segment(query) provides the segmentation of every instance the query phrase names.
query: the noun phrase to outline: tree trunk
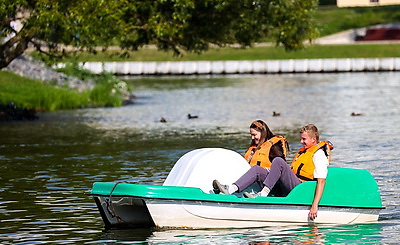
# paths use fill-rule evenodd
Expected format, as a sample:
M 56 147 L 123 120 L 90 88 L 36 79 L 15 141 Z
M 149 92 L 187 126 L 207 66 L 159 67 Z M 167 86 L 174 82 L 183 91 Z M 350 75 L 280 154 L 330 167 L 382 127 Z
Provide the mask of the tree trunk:
M 24 52 L 28 47 L 29 42 L 30 42 L 32 37 L 29 35 L 22 35 L 23 32 L 19 32 L 18 34 L 10 39 L 5 43 L 0 46 L 0 69 L 7 67 L 9 63 L 20 55 L 24 53 Z

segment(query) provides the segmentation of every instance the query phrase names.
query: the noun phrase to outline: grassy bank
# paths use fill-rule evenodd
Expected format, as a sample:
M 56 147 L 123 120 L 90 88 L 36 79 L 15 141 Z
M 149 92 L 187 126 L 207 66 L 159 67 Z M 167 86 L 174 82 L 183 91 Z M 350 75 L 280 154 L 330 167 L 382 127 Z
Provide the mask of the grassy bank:
M 51 85 L 45 84 L 39 81 L 21 77 L 10 72 L 4 71 L 0 71 L 0 104 L 14 103 L 17 107 L 26 108 L 30 108 L 38 110 L 49 111 L 73 108 L 78 108 L 82 106 L 87 106 L 89 102 L 89 93 L 80 93 L 71 90 L 56 88 Z
M 123 99 L 121 95 L 112 92 L 112 85 L 101 83 L 103 84 L 97 84 L 93 90 L 89 91 L 81 92 L 71 89 L 54 87 L 54 86 L 43 82 L 22 77 L 7 71 L 0 71 L 0 105 L 12 104 L 19 108 L 24 108 L 33 109 L 36 111 L 49 111 L 81 108 L 86 107 L 109 106 L 118 106 L 122 105 Z

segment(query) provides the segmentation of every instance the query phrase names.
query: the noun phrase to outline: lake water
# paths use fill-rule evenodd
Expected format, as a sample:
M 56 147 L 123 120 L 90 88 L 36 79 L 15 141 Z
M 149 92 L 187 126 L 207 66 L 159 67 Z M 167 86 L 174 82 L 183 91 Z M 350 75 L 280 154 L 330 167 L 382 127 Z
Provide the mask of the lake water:
M 399 208 L 400 176 L 400 152 L 397 144 L 400 140 L 400 73 L 352 73 L 232 76 L 144 78 L 129 79 L 137 96 L 135 104 L 118 108 L 104 108 L 57 112 L 41 114 L 39 120 L 28 122 L 9 122 L 0 124 L 0 244 L 111 244 L 115 243 L 190 244 L 388 244 L 398 243 L 400 239 L 400 212 Z M 321 132 L 321 140 L 331 140 L 335 146 L 331 166 L 360 168 L 369 170 L 379 184 L 384 208 L 377 224 L 330 226 L 305 226 L 271 227 L 256 229 L 187 230 L 167 230 L 137 229 L 106 230 L 93 200 L 84 194 L 95 181 L 127 180 L 142 184 L 162 184 L 168 173 L 179 157 L 191 150 L 204 147 L 222 147 L 243 153 L 249 144 L 248 125 L 255 119 L 264 119 L 274 132 L 287 137 L 291 148 L 290 161 L 299 146 L 298 133 L 301 126 L 310 123 L 316 124 Z M 200 118 L 190 120 L 186 117 L 188 112 Z M 281 113 L 281 117 L 272 117 L 273 111 Z M 364 114 L 356 117 L 349 115 L 353 112 Z M 161 116 L 167 119 L 166 123 L 160 123 Z

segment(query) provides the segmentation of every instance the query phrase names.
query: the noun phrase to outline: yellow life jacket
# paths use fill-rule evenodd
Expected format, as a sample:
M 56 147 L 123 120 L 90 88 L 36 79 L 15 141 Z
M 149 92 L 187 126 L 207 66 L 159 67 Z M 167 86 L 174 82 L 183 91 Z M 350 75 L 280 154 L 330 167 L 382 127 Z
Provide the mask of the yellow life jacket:
M 265 168 L 270 168 L 272 163 L 270 162 L 269 157 L 270 150 L 273 145 L 279 142 L 281 142 L 282 143 L 283 153 L 286 158 L 287 153 L 286 142 L 286 138 L 285 138 L 281 136 L 275 136 L 263 143 L 257 151 L 256 149 L 256 145 L 253 145 L 249 147 L 244 156 L 245 159 L 249 162 L 250 166 L 258 165 Z
M 314 171 L 315 167 L 313 161 L 313 156 L 317 150 L 322 149 L 327 157 L 330 163 L 330 152 L 333 148 L 332 142 L 326 141 L 322 141 L 317 144 L 307 149 L 303 148 L 299 149 L 295 157 L 292 162 L 291 167 L 292 170 L 301 181 L 307 181 L 314 180 Z

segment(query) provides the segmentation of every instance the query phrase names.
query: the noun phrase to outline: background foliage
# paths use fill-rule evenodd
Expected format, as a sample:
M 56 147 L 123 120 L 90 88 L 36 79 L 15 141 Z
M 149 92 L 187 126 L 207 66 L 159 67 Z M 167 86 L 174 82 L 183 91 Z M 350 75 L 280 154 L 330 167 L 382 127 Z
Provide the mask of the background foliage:
M 201 52 L 207 50 L 210 44 L 222 46 L 226 44 L 238 43 L 242 46 L 249 46 L 262 38 L 269 37 L 279 45 L 283 45 L 288 50 L 295 50 L 303 47 L 303 41 L 317 37 L 317 31 L 313 21 L 312 14 L 317 6 L 317 0 L 240 0 L 205 0 L 201 1 L 189 0 L 145 0 L 141 1 L 131 0 L 68 0 L 3 0 L 0 4 L 0 32 L 3 38 L 13 35 L 10 39 L 0 45 L 0 68 L 4 67 L 13 59 L 24 52 L 31 43 L 44 54 L 61 57 L 65 55 L 64 51 L 70 49 L 96 52 L 95 47 L 101 46 L 106 47 L 113 44 L 118 44 L 124 49 L 135 50 L 147 44 L 153 44 L 162 50 L 172 50 L 175 54 L 179 54 L 183 51 L 190 52 Z M 23 28 L 18 31 L 10 27 L 11 21 L 19 21 L 23 23 Z

